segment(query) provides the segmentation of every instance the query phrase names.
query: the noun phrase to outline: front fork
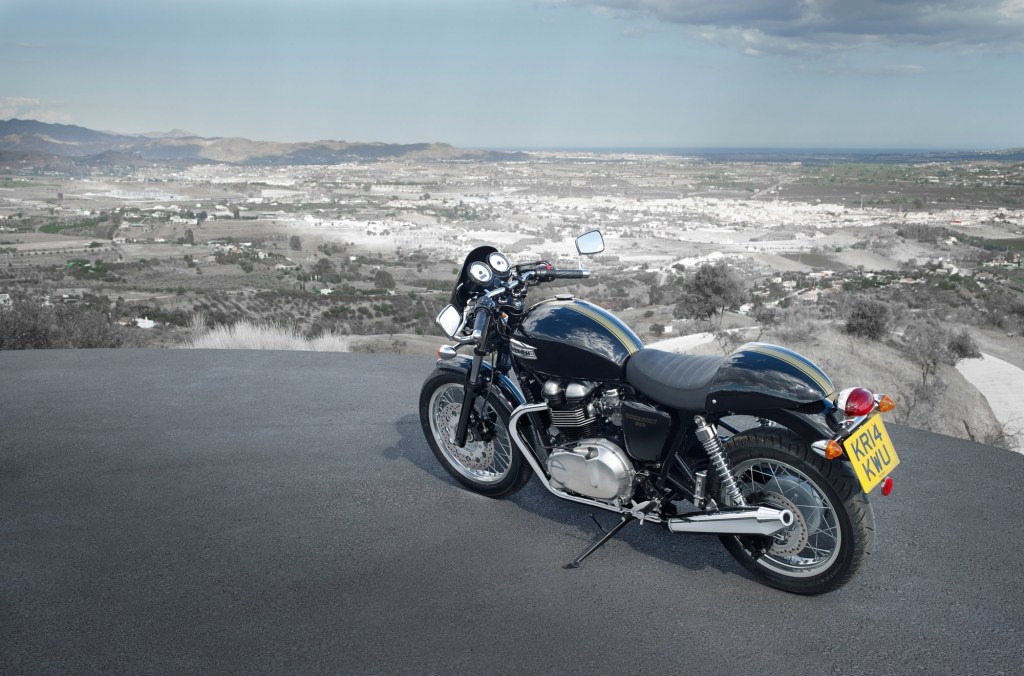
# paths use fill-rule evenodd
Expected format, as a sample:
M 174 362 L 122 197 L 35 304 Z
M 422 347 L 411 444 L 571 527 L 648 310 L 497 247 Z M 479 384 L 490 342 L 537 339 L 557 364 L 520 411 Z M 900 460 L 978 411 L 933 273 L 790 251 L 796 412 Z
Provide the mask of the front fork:
M 467 440 L 469 423 L 476 398 L 486 387 L 480 376 L 482 364 L 487 352 L 486 348 L 489 341 L 490 315 L 486 309 L 479 309 L 477 316 L 473 334 L 476 344 L 474 351 L 474 356 L 464 389 L 464 396 L 461 410 L 453 441 L 456 447 L 465 447 Z

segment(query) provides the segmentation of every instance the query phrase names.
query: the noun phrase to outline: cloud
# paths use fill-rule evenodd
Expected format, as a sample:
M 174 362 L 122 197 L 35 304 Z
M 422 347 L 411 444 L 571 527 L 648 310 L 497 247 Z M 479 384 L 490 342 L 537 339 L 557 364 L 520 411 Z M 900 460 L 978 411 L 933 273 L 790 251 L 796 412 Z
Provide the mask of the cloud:
M 906 75 L 919 75 L 927 72 L 926 68 L 917 64 L 891 64 L 880 67 L 880 74 L 901 76 Z
M 841 51 L 869 46 L 910 46 L 941 47 L 1002 52 L 1024 50 L 1024 0 L 632 0 L 563 0 L 567 5 L 592 7 L 626 16 L 649 18 L 689 28 L 701 37 L 751 54 Z
M 48 123 L 68 124 L 72 122 L 71 116 L 67 114 L 50 108 L 38 99 L 23 97 L 0 97 L 0 119 L 9 119 L 14 118 L 35 120 Z

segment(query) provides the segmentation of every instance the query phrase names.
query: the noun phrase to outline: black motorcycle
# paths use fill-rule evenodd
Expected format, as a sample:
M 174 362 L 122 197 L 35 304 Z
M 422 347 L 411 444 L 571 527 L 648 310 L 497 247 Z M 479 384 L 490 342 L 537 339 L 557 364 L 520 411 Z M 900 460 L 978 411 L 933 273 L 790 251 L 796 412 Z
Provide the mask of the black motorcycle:
M 563 294 L 527 307 L 527 289 L 545 282 L 589 277 L 588 269 L 556 269 L 544 261 L 514 265 L 494 247 L 481 246 L 466 256 L 449 304 L 436 320 L 455 345 L 441 346 L 436 370 L 423 383 L 419 406 L 422 427 L 434 455 L 457 481 L 475 492 L 497 498 L 519 491 L 533 473 L 555 496 L 620 514 L 619 523 L 565 568 L 573 568 L 632 521 L 662 524 L 672 533 L 714 533 L 745 568 L 767 584 L 793 593 L 816 594 L 833 590 L 850 581 L 870 550 L 875 523 L 868 495 L 877 485 L 885 496 L 892 490 L 891 470 L 900 462 L 879 414 L 895 406 L 890 398 L 859 387 L 837 391 L 830 379 L 809 360 L 783 347 L 750 342 L 725 357 L 682 355 L 645 347 L 631 328 L 597 305 Z M 604 251 L 602 233 L 592 230 L 575 240 L 581 256 Z M 457 354 L 461 347 L 472 348 L 472 356 Z

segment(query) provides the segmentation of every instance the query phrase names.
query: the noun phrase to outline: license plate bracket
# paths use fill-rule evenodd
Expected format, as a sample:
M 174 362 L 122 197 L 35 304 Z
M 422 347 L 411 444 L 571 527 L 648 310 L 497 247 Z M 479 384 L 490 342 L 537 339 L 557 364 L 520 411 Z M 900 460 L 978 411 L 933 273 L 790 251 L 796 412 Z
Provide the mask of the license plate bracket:
M 880 416 L 876 413 L 870 416 L 843 441 L 842 445 L 865 493 L 869 493 L 887 477 L 900 461 Z

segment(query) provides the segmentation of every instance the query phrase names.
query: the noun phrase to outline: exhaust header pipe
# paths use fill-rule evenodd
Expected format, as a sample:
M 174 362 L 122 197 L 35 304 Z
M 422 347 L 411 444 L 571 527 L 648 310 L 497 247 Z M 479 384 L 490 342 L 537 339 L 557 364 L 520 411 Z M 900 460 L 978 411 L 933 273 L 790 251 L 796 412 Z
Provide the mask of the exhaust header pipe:
M 702 533 L 770 536 L 794 524 L 794 514 L 786 508 L 781 510 L 763 506 L 719 512 L 703 513 L 669 519 L 666 524 L 670 531 L 676 533 Z

